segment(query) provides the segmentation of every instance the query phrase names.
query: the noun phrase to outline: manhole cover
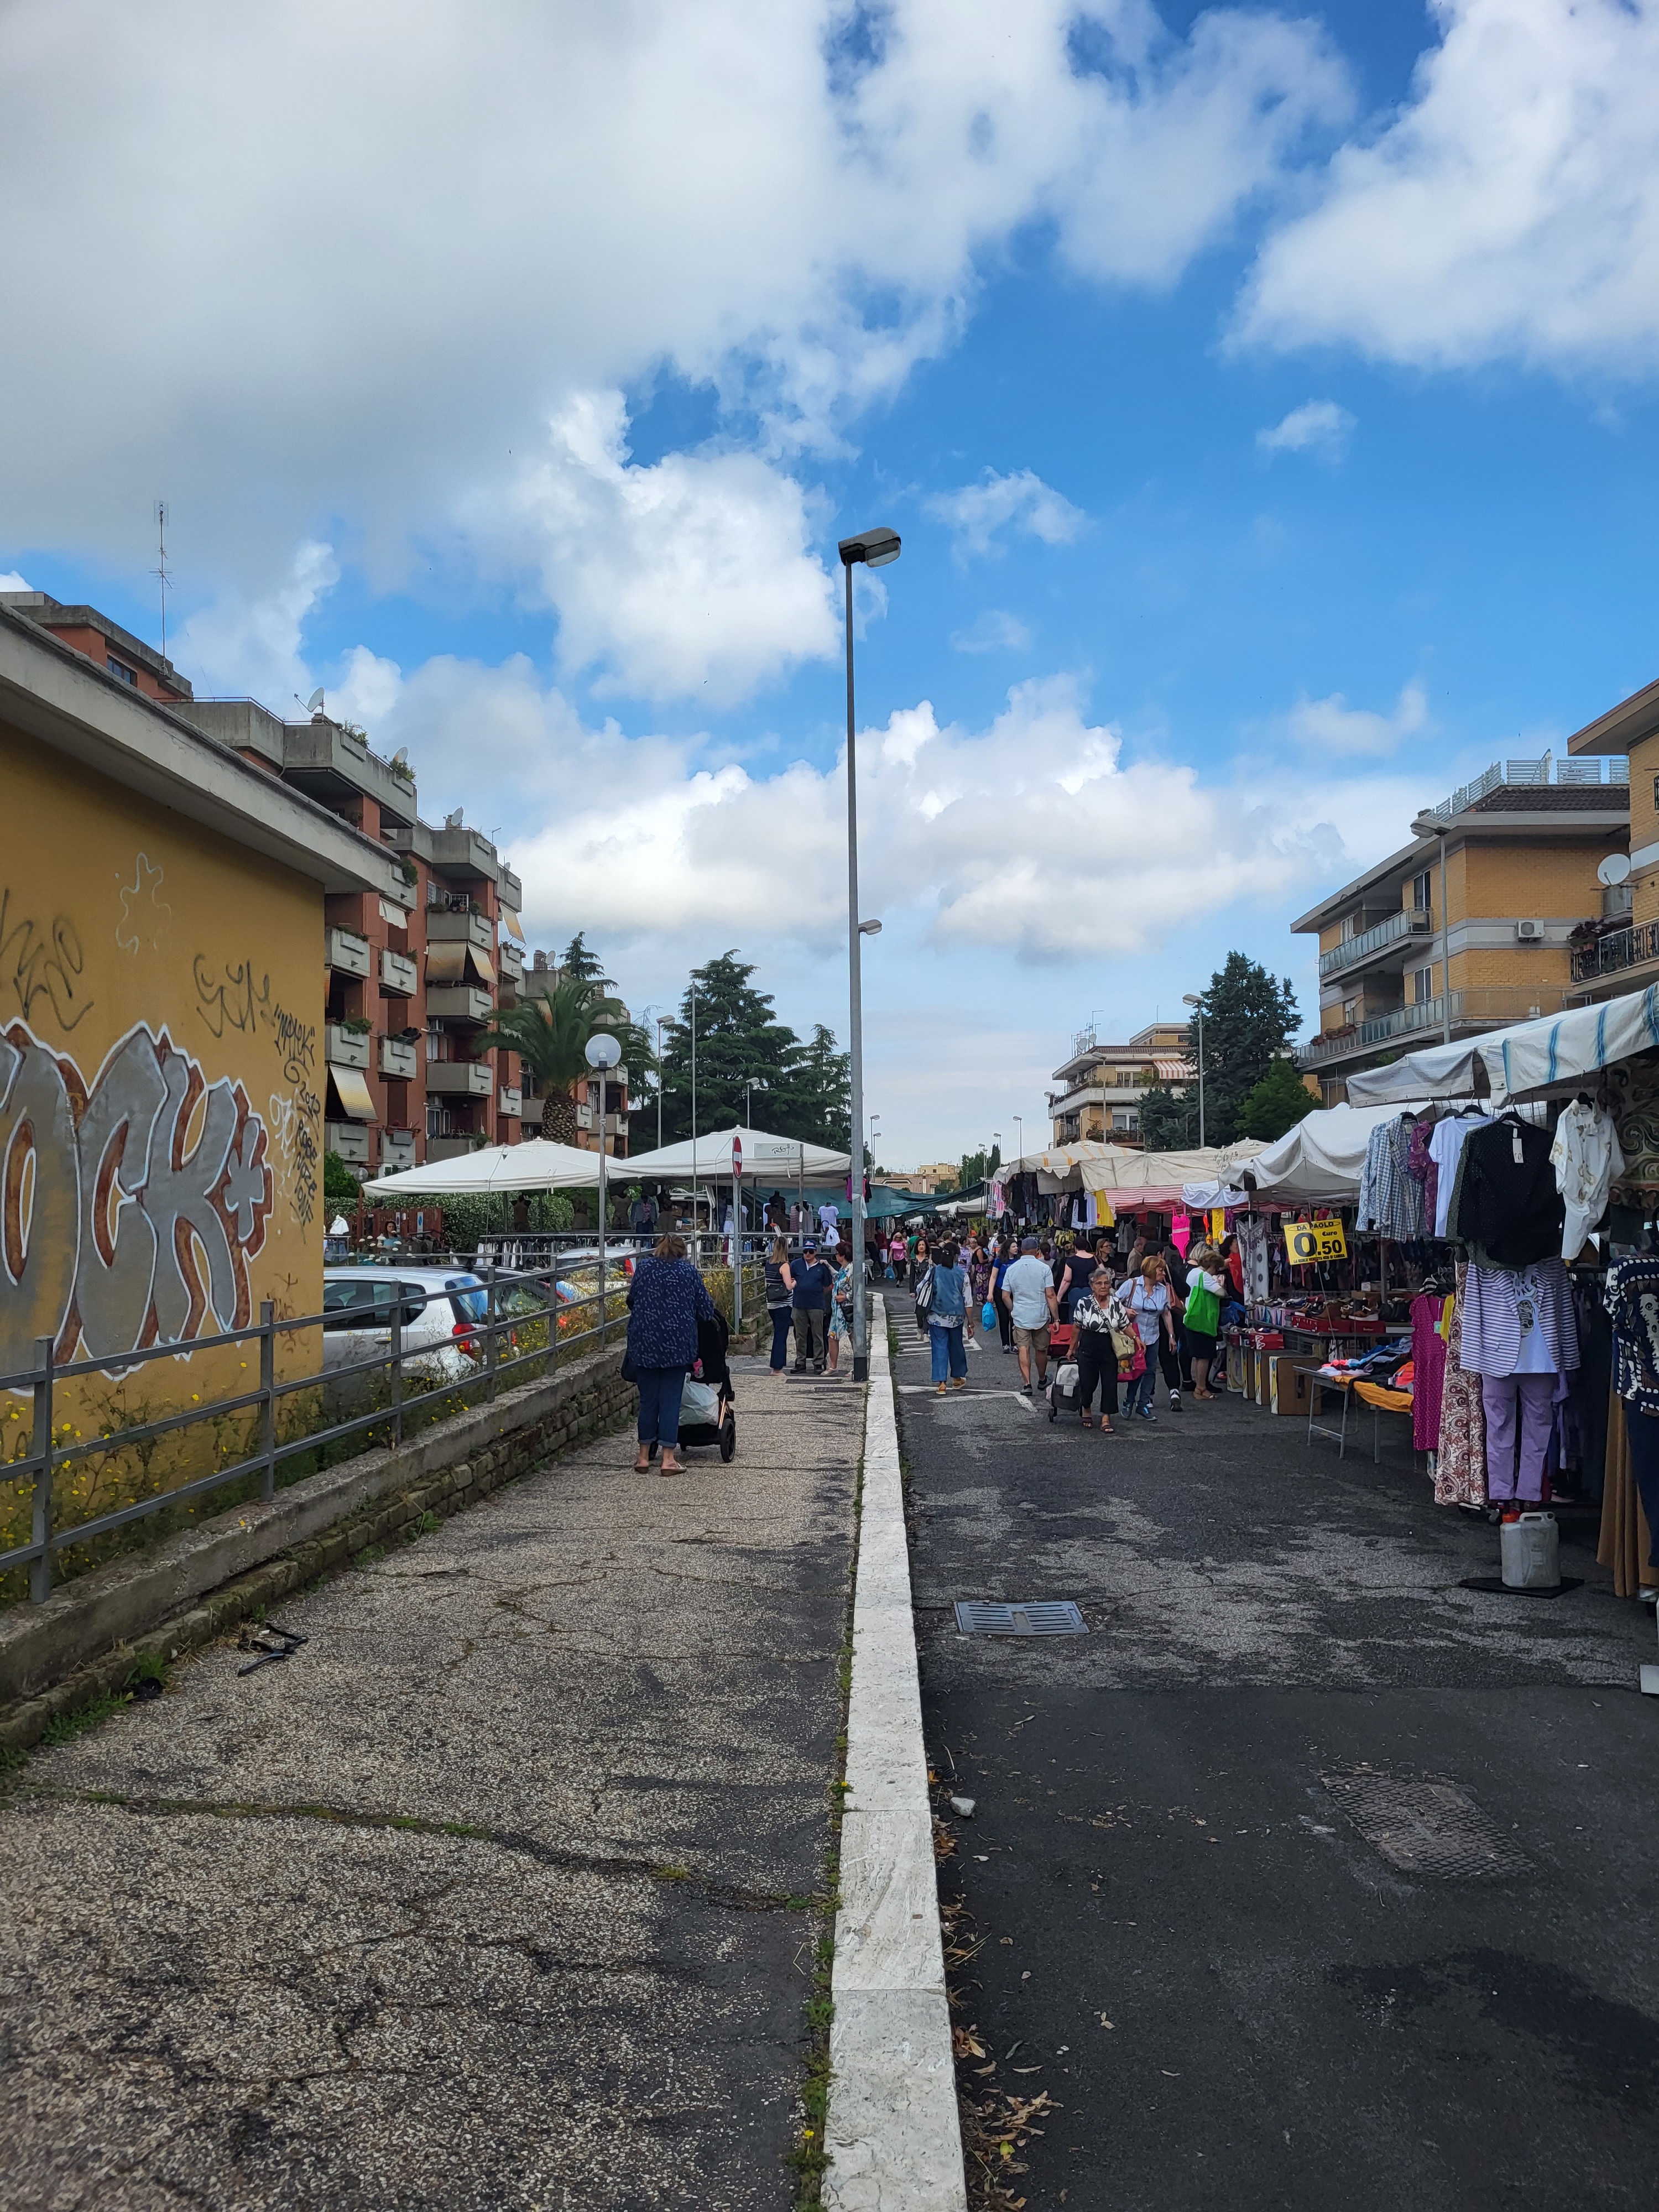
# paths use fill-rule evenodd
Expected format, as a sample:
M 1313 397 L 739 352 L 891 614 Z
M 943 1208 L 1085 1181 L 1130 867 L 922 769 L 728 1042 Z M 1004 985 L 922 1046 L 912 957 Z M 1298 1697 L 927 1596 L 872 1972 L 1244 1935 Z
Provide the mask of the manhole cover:
M 1398 1869 L 1419 1876 L 1449 1880 L 1501 1880 L 1530 1873 L 1531 1863 L 1511 1838 L 1494 1826 L 1465 1790 L 1449 1783 L 1406 1779 L 1369 1772 L 1322 1774 L 1322 1784 L 1361 1836 Z
M 1076 1603 L 1070 1601 L 1048 1601 L 1008 1603 L 984 1601 L 957 1601 L 954 1606 L 958 1632 L 1010 1635 L 1087 1634 L 1087 1626 Z

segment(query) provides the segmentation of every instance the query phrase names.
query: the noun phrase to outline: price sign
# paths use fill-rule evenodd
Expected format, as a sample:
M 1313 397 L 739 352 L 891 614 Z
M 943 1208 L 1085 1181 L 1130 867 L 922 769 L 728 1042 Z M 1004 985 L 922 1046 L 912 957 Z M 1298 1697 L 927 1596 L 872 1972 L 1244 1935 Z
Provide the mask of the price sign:
M 1340 1220 L 1285 1224 L 1284 1231 L 1288 1259 L 1291 1265 L 1304 1265 L 1321 1261 L 1346 1258 L 1346 1237 Z

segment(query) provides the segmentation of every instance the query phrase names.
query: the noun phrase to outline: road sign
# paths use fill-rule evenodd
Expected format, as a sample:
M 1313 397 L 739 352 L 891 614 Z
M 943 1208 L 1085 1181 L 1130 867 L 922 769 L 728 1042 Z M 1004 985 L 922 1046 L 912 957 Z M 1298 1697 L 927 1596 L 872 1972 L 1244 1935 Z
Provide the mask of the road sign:
M 1285 1224 L 1284 1232 L 1288 1258 L 1291 1265 L 1304 1265 L 1320 1261 L 1346 1258 L 1347 1247 L 1340 1220 L 1333 1219 L 1310 1223 L 1303 1222 Z
M 734 1180 L 741 1178 L 743 1165 L 743 1154 L 741 1139 L 734 1136 L 732 1145 L 732 1172 Z

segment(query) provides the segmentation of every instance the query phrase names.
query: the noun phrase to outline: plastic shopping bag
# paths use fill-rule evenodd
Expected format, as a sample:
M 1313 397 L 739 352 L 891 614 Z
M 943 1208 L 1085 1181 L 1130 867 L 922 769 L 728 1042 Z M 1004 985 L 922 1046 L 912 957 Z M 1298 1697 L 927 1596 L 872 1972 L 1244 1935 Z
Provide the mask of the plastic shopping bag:
M 988 1298 L 982 1306 L 981 1317 L 982 1328 L 988 1332 L 994 1330 L 997 1326 L 997 1317 L 995 1309 L 992 1302 Z

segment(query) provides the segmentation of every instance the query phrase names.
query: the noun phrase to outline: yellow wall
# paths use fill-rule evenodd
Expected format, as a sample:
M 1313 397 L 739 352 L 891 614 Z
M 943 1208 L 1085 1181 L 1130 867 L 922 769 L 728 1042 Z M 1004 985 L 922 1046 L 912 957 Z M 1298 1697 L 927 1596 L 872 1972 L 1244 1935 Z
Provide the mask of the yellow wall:
M 55 1335 L 58 1361 L 108 1355 L 104 1376 L 58 1389 L 62 1426 L 89 1434 L 249 1388 L 258 1374 L 257 1346 L 189 1353 L 190 1340 L 258 1320 L 261 1299 L 274 1300 L 279 1317 L 319 1311 L 322 1267 L 322 887 L 114 785 L 0 723 L 0 817 L 8 830 L 0 872 L 0 1152 L 6 1201 L 0 1281 L 0 1373 L 33 1367 L 36 1337 Z M 166 1488 L 226 1442 L 193 1428 L 149 1465 L 148 1488 Z M 27 1452 L 27 1398 L 0 1396 L 0 1458 Z M 180 1355 L 120 1373 L 119 1354 L 155 1342 L 178 1342 Z M 88 1478 L 58 1506 L 59 1521 L 120 1503 L 105 1492 L 88 1498 Z M 292 1336 L 278 1356 L 283 1372 L 314 1370 L 318 1346 Z
M 1659 811 L 1655 804 L 1655 777 L 1659 775 L 1659 734 L 1642 740 L 1629 754 L 1630 850 L 1634 853 L 1659 841 Z M 1641 923 L 1659 919 L 1659 869 L 1632 876 L 1632 921 Z
M 1530 842 L 1468 847 L 1450 859 L 1453 923 L 1467 916 L 1589 918 L 1601 915 L 1601 897 L 1595 869 L 1607 850 L 1622 849 L 1622 839 L 1610 837 L 1601 843 Z

